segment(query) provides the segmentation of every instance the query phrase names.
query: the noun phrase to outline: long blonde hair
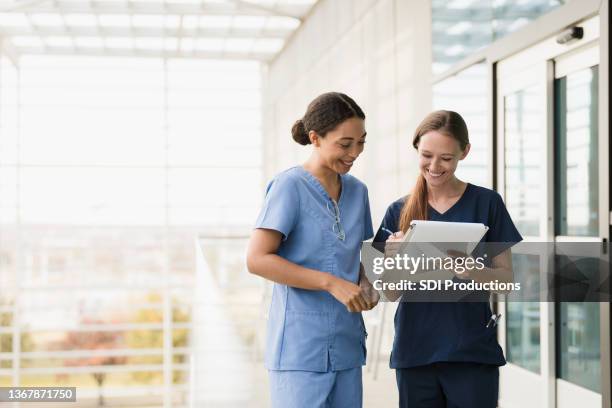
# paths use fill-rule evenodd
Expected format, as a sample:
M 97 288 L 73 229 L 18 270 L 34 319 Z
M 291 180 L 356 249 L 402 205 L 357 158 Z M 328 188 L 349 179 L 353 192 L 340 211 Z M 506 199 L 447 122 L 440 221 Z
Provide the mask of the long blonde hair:
M 413 147 L 417 149 L 422 136 L 431 131 L 436 131 L 453 138 L 459 142 L 461 150 L 464 150 L 469 143 L 469 139 L 467 126 L 463 118 L 457 112 L 444 110 L 439 110 L 431 113 L 424 118 L 415 131 L 413 139 Z M 416 220 L 427 220 L 428 216 L 428 193 L 426 180 L 421 172 L 416 181 L 413 191 L 405 202 L 400 214 L 399 227 L 401 231 L 406 232 L 410 226 L 411 221 Z

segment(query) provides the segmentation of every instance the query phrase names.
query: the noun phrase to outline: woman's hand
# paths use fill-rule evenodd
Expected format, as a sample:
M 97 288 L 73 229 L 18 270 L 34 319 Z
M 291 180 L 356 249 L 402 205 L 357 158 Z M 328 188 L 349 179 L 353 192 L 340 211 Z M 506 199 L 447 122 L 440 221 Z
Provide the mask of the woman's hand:
M 395 257 L 398 253 L 402 245 L 405 235 L 404 231 L 397 231 L 387 237 L 385 248 L 385 257 Z M 387 270 L 381 278 L 386 282 L 399 282 L 402 278 L 403 271 L 399 270 L 393 270 Z M 383 292 L 387 300 L 395 301 L 401 297 L 404 292 L 400 290 L 384 290 Z
M 362 290 L 362 295 L 366 300 L 368 304 L 368 310 L 372 309 L 376 306 L 380 299 L 380 295 L 378 292 L 369 281 L 365 275 L 364 271 L 360 276 L 359 285 Z
M 346 306 L 349 312 L 359 312 L 370 309 L 374 306 L 369 306 L 364 293 L 362 287 L 346 280 L 330 275 L 330 277 L 327 291 L 339 301 Z
M 469 267 L 465 266 L 465 260 L 463 264 L 460 271 L 456 268 L 451 269 L 451 271 L 458 279 L 463 280 L 472 280 L 470 274 L 474 269 L 473 267 Z M 448 250 L 447 253 L 450 257 L 466 259 L 473 258 L 469 255 L 460 251 Z M 472 264 L 473 266 L 473 261 Z
M 403 240 L 405 235 L 403 231 L 397 231 L 389 236 L 386 241 L 385 250 L 385 257 L 392 257 L 394 256 L 399 252 L 400 244 Z
M 400 242 L 404 239 L 404 235 L 405 235 L 403 231 L 398 231 L 388 236 L 386 242 Z

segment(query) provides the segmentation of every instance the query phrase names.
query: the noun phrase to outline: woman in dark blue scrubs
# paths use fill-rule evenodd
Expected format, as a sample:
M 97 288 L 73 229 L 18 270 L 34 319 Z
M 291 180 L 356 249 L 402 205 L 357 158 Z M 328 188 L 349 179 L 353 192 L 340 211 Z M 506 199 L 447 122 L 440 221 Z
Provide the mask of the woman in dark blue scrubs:
M 400 302 L 395 315 L 395 335 L 391 357 L 391 367 L 395 368 L 401 408 L 493 408 L 497 407 L 499 376 L 498 367 L 505 364 L 503 353 L 496 339 L 496 326 L 488 324 L 492 314 L 488 301 L 443 303 L 423 302 Z M 427 116 L 416 129 L 413 144 L 418 153 L 419 175 L 415 186 L 409 195 L 394 202 L 389 206 L 383 221 L 374 239 L 375 242 L 391 242 L 400 240 L 413 220 L 483 223 L 490 228 L 482 241 L 508 244 L 492 254 L 491 267 L 480 273 L 473 271 L 463 277 L 483 282 L 494 280 L 511 281 L 511 257 L 509 247 L 522 240 L 510 217 L 501 197 L 494 191 L 459 180 L 454 174 L 459 162 L 466 157 L 470 149 L 467 126 L 459 114 L 451 111 L 436 111 Z M 398 231 L 391 236 L 388 231 Z

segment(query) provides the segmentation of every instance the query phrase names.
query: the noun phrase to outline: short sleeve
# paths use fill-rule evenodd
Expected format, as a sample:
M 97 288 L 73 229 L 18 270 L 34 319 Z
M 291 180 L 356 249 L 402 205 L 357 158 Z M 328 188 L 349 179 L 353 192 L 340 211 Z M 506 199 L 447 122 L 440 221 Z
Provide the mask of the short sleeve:
M 365 201 L 364 228 L 363 227 L 364 234 L 362 238 L 362 241 L 368 240 L 374 236 L 372 221 L 369 199 L 367 188 L 365 190 Z
M 493 201 L 489 234 L 488 241 L 491 242 L 508 242 L 515 243 L 519 242 L 523 239 L 514 224 L 500 195 L 496 193 L 495 194 Z
M 293 180 L 287 177 L 278 177 L 269 184 L 266 190 L 266 196 L 263 206 L 255 224 L 255 228 L 259 228 L 276 230 L 283 234 L 283 240 L 287 238 L 295 226 L 299 212 L 299 194 Z
M 495 252 L 500 253 L 517 243 L 523 240 L 523 239 L 513 222 L 501 197 L 498 193 L 495 193 L 492 202 L 488 235 L 486 241 L 493 243 L 507 243 L 508 245 L 495 246 Z

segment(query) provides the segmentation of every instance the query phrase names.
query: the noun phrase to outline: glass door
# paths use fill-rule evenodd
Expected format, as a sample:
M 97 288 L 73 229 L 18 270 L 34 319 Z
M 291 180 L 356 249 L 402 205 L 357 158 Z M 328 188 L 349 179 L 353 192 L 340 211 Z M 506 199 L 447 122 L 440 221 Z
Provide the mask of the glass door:
M 554 92 L 555 150 L 555 242 L 582 242 L 589 241 L 600 242 L 605 234 L 600 228 L 600 217 L 606 217 L 607 211 L 599 211 L 600 177 L 606 177 L 599 172 L 598 94 L 599 62 L 599 47 L 595 44 L 555 58 Z M 601 407 L 600 303 L 561 302 L 556 304 L 556 383 L 557 407 Z M 567 254 L 557 255 L 554 260 L 560 264 Z M 585 269 L 584 273 L 592 272 Z
M 599 20 L 595 17 L 581 23 L 585 34 L 583 39 L 570 45 L 558 44 L 553 37 L 496 63 L 497 187 L 517 227 L 527 242 L 601 242 L 609 237 L 609 217 L 606 199 L 609 193 L 609 153 L 598 146 L 607 146 L 607 136 L 598 133 L 599 109 Z M 603 304 L 562 302 L 502 302 L 497 303 L 504 316 L 498 328 L 498 336 L 509 364 L 500 370 L 500 407 L 591 408 L 602 407 L 601 387 L 603 367 L 609 366 L 602 355 L 601 332 L 610 330 L 610 324 L 601 320 Z M 540 271 L 541 282 L 546 282 L 546 273 L 562 263 L 567 253 L 539 255 L 537 250 L 529 254 L 529 245 L 513 252 L 514 275 Z
M 551 63 L 545 60 L 534 62 L 529 57 L 522 62 L 520 57 L 497 65 L 497 135 L 498 191 L 503 197 L 511 217 L 525 241 L 545 242 L 549 239 L 550 225 L 548 220 L 551 211 L 547 204 L 547 182 L 550 176 L 550 164 L 552 159 L 546 152 L 551 140 L 550 126 L 548 122 L 547 108 L 550 96 L 548 77 Z M 554 309 L 545 302 L 501 302 L 498 306 L 504 316 L 497 330 L 508 364 L 500 370 L 500 407 L 549 407 L 550 396 L 548 379 L 550 374 L 546 344 L 552 336 L 545 322 Z M 535 253 L 519 252 L 516 248 L 513 252 L 513 265 L 515 274 L 524 273 L 537 276 L 539 271 L 546 271 L 549 260 Z

